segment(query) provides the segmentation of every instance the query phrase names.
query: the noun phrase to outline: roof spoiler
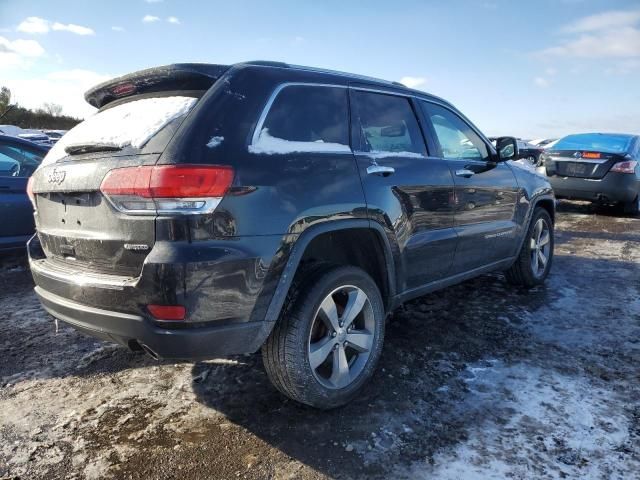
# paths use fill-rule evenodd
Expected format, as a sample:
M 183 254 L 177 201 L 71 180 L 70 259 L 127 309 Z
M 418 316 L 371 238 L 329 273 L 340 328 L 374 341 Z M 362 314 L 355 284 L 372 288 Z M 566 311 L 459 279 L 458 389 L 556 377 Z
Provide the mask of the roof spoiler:
M 116 78 L 100 84 L 92 88 L 85 93 L 85 100 L 94 107 L 100 108 L 118 99 L 139 94 L 178 90 L 208 90 L 231 66 L 225 65 L 190 63 L 174 64 L 142 70 Z

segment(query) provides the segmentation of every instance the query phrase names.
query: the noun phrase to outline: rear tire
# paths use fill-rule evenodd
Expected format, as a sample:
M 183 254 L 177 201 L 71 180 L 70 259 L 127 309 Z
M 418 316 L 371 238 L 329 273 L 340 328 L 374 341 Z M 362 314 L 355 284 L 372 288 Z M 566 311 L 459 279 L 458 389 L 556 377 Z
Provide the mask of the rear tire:
M 554 247 L 554 236 L 553 223 L 549 214 L 544 208 L 538 207 L 534 212 L 529 225 L 523 245 L 516 261 L 504 274 L 510 283 L 528 288 L 543 284 L 549 273 L 552 264 Z
M 263 364 L 271 381 L 278 390 L 295 401 L 320 409 L 330 409 L 344 405 L 354 399 L 373 374 L 381 354 L 384 336 L 385 312 L 381 295 L 375 282 L 361 269 L 350 266 L 329 266 L 310 273 L 305 271 L 296 282 L 279 319 L 262 349 Z
M 624 203 L 624 213 L 637 216 L 638 215 L 640 215 L 640 193 L 633 201 Z

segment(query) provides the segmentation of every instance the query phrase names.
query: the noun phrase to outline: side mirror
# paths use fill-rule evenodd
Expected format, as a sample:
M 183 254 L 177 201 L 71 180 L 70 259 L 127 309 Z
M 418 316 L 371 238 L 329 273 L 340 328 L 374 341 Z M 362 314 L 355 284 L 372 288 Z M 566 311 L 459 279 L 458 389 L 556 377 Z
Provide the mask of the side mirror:
M 519 156 L 519 151 L 517 139 L 513 137 L 500 137 L 496 139 L 496 149 L 498 153 L 498 161 L 503 162 L 509 160 L 516 160 Z

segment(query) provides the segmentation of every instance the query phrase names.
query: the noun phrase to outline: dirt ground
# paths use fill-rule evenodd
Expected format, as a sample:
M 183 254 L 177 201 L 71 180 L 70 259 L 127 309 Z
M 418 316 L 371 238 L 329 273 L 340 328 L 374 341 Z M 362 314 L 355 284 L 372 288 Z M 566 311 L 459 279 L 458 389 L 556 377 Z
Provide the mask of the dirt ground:
M 300 406 L 279 395 L 267 380 L 258 355 L 193 363 L 160 362 L 83 336 L 61 323 L 57 334 L 53 320 L 38 306 L 30 276 L 22 258 L 4 258 L 0 274 L 0 478 L 92 479 L 325 478 L 621 478 L 640 478 L 640 219 L 618 216 L 618 212 L 564 201 L 558 214 L 555 261 L 547 285 L 529 292 L 509 287 L 499 274 L 488 275 L 421 298 L 396 311 L 389 321 L 384 352 L 377 374 L 358 401 L 337 411 L 321 412 Z

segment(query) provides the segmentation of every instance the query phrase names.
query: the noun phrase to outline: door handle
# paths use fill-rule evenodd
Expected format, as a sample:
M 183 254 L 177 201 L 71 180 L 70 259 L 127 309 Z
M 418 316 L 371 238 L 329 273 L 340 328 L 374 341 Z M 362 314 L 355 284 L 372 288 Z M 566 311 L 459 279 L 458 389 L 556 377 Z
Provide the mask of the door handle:
M 367 174 L 374 174 L 378 175 L 385 176 L 385 177 L 395 173 L 395 169 L 392 167 L 377 165 L 371 165 L 367 167 Z
M 475 172 L 471 170 L 464 168 L 466 169 L 462 169 L 456 170 L 455 175 L 460 177 L 469 178 L 475 174 Z

